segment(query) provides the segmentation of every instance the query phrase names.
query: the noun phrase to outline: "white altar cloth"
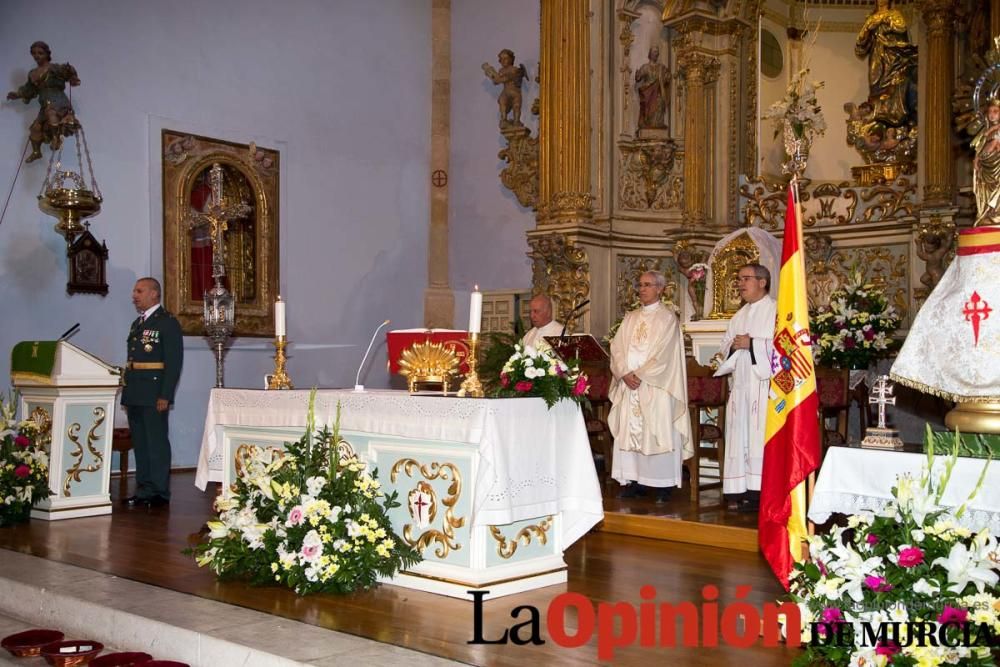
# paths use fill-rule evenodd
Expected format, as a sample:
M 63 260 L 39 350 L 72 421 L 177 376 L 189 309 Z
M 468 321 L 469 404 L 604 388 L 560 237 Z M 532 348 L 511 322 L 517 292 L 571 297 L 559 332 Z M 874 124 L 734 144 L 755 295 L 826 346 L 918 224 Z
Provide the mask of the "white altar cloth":
M 474 526 L 503 525 L 534 517 L 562 513 L 561 536 L 566 548 L 603 519 L 603 504 L 581 408 L 569 401 L 560 401 L 549 411 L 541 398 L 499 399 L 477 399 L 431 396 L 412 396 L 404 391 L 381 391 L 319 390 L 315 400 L 316 425 L 334 422 L 338 400 L 342 405 L 341 430 L 477 444 L 481 463 L 477 468 L 472 520 Z M 221 430 L 224 426 L 306 427 L 309 390 L 280 391 L 213 389 L 210 397 L 195 485 L 203 491 L 209 481 L 222 481 Z
M 818 524 L 825 523 L 833 513 L 852 514 L 865 510 L 880 513 L 892 499 L 891 490 L 900 474 L 910 473 L 917 480 L 927 457 L 923 454 L 840 447 L 831 447 L 827 452 L 818 476 L 808 514 L 809 519 Z M 958 522 L 975 531 L 989 525 L 992 534 L 1000 534 L 1000 467 L 993 461 L 988 469 L 984 483 Z M 966 502 L 986 464 L 986 459 L 959 458 L 953 470 L 941 503 L 945 507 L 956 507 Z M 934 474 L 935 479 L 942 472 L 946 457 L 938 452 L 935 457 Z

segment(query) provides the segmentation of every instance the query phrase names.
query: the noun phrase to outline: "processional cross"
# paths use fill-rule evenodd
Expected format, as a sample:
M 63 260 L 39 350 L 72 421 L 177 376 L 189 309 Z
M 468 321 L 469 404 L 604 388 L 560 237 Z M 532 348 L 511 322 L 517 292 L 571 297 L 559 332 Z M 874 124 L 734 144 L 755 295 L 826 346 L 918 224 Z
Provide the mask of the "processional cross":
M 893 394 L 893 386 L 887 375 L 880 375 L 876 380 L 873 387 L 873 394 L 869 398 L 869 404 L 877 404 L 879 408 L 877 429 L 886 429 L 886 405 L 895 405 L 896 398 Z
M 191 229 L 209 225 L 212 247 L 212 267 L 213 287 L 204 293 L 204 321 L 206 332 L 211 341 L 216 357 L 216 387 L 224 387 L 223 374 L 223 360 L 225 344 L 235 328 L 235 300 L 222 283 L 222 279 L 225 275 L 225 233 L 228 228 L 228 222 L 247 216 L 252 208 L 242 199 L 233 204 L 225 204 L 223 197 L 223 169 L 219 163 L 214 163 L 209 172 L 209 179 L 212 196 L 211 201 L 203 212 L 194 213 L 187 218 Z

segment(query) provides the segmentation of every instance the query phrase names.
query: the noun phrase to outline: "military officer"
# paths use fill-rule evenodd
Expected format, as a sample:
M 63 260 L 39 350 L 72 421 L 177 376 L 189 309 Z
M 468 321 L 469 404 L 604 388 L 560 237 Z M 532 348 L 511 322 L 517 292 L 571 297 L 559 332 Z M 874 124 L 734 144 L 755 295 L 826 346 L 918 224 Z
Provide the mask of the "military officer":
M 160 506 L 169 504 L 169 477 L 171 462 L 171 451 L 168 436 L 168 410 L 173 401 L 183 361 L 183 340 L 179 321 L 160 306 L 161 286 L 155 278 L 145 277 L 136 281 L 132 294 L 132 300 L 139 316 L 132 324 L 128 337 L 128 357 L 124 377 L 125 382 L 121 403 L 126 408 L 136 461 L 136 494 L 125 500 L 127 506 Z

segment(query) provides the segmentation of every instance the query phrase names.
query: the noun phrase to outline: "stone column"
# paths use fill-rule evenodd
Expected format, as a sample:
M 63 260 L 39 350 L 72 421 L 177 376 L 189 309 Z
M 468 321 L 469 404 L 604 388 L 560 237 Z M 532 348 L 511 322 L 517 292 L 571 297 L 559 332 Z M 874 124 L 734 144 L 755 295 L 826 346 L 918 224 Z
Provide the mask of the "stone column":
M 588 0 L 541 0 L 540 108 L 539 129 L 539 201 L 537 219 L 539 225 L 547 224 L 591 222 L 593 218 L 592 197 L 590 193 L 590 100 L 589 11 Z
M 954 64 L 953 40 L 954 36 L 954 0 L 925 0 L 920 7 L 922 17 L 927 29 L 927 54 L 921 66 L 926 68 L 926 86 L 921 95 L 920 121 L 924 128 L 923 172 L 924 180 L 923 205 L 927 207 L 938 207 L 949 206 L 953 203 L 955 191 L 955 172 L 952 154 L 951 105 L 953 92 Z
M 706 87 L 719 77 L 720 62 L 711 56 L 688 49 L 682 49 L 678 55 L 679 73 L 686 85 L 685 97 L 684 166 L 684 212 L 685 224 L 688 229 L 697 229 L 703 227 L 707 221 L 708 187 L 708 168 L 712 161 L 707 153 L 709 145 L 708 134 L 714 113 L 707 103 Z
M 428 256 L 428 286 L 425 291 L 424 310 L 424 326 L 431 328 L 452 328 L 454 324 L 454 295 L 449 284 L 449 235 L 448 224 L 449 202 L 447 185 L 450 147 L 450 75 L 451 71 L 450 44 L 451 18 L 450 14 L 451 0 L 432 0 L 432 82 L 431 135 L 430 214 Z
M 990 11 L 990 30 L 991 43 L 994 36 L 1000 35 L 1000 0 L 991 0 Z

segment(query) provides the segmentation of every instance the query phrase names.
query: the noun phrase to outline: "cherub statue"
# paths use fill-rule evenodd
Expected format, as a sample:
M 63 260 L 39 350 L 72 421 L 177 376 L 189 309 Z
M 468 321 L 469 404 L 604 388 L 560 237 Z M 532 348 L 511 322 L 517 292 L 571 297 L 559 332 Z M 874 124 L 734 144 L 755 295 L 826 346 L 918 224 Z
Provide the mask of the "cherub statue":
M 954 234 L 953 228 L 932 228 L 928 227 L 920 230 L 917 236 L 917 254 L 919 258 L 925 261 L 925 271 L 919 281 L 932 291 L 945 272 L 944 262 L 952 245 Z
M 73 87 L 81 84 L 74 66 L 67 64 L 51 63 L 51 50 L 45 42 L 37 41 L 30 46 L 30 52 L 37 66 L 29 72 L 26 83 L 17 90 L 7 93 L 7 100 L 21 99 L 27 104 L 37 96 L 40 104 L 39 114 L 29 128 L 32 151 L 24 162 L 29 163 L 42 158 L 41 144 L 46 141 L 54 151 L 60 148 L 64 136 L 69 136 L 75 133 L 79 126 L 69 99 L 64 92 L 66 83 Z
M 501 128 L 513 126 L 523 126 L 520 119 L 522 100 L 522 82 L 528 75 L 523 64 L 514 66 L 515 57 L 513 51 L 504 48 L 498 55 L 498 59 L 501 66 L 499 72 L 487 63 L 483 63 L 482 68 L 487 77 L 495 84 L 503 84 L 503 88 L 498 98 L 498 102 Z

